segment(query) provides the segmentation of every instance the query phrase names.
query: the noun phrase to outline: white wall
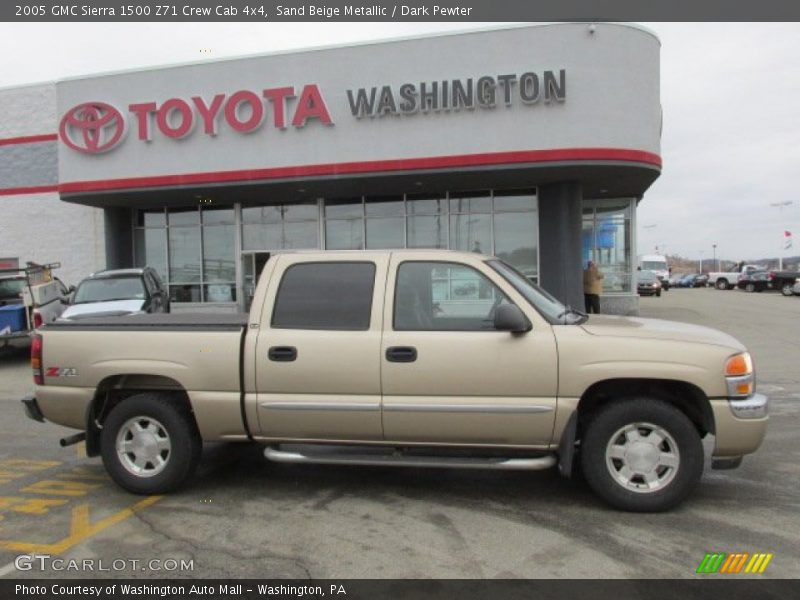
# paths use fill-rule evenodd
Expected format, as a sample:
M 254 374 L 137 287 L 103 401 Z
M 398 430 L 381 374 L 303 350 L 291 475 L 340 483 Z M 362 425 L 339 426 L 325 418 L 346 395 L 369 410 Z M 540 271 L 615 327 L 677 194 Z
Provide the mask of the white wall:
M 105 268 L 104 217 L 101 209 L 61 202 L 57 193 L 46 193 L 9 196 L 0 196 L 0 257 L 18 257 L 21 267 L 26 261 L 43 262 L 61 262 L 62 267 L 55 274 L 67 284 L 76 284 L 89 273 Z

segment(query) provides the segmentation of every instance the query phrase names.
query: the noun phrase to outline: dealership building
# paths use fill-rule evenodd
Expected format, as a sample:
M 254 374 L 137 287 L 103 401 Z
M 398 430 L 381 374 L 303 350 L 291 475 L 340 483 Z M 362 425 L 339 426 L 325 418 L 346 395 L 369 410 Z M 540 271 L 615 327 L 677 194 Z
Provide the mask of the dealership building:
M 27 261 L 63 263 L 60 275 L 70 284 L 99 269 L 151 265 L 168 284 L 174 310 L 246 310 L 257 274 L 272 252 L 310 249 L 449 248 L 500 256 L 565 302 L 582 307 L 582 268 L 591 257 L 605 274 L 602 311 L 623 314 L 639 310 L 635 284 L 636 207 L 660 172 L 659 40 L 649 31 L 632 25 L 568 23 L 513 27 L 273 54 L 106 74 L 0 91 L 0 256 Z M 442 293 L 469 294 L 471 288 L 462 286 Z

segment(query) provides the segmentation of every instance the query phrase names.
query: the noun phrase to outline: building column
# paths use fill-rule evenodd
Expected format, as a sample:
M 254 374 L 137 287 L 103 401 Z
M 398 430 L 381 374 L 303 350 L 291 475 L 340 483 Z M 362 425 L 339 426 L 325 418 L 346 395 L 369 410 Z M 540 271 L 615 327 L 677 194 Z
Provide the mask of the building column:
M 580 310 L 584 310 L 583 287 L 582 243 L 581 239 L 582 225 L 582 187 L 577 181 L 540 186 L 538 192 L 540 285 L 562 302 Z
M 134 267 L 133 244 L 133 211 L 129 208 L 114 207 L 103 209 L 104 225 L 105 259 L 105 264 L 97 267 L 101 269 L 117 269 Z

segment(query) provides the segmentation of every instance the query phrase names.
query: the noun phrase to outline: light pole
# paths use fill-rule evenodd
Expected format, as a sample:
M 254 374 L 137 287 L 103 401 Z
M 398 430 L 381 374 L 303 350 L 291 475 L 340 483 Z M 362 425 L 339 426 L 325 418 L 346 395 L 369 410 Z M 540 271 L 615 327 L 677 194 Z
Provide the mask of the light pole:
M 714 271 L 717 272 L 719 271 L 719 267 L 716 261 L 716 250 L 717 244 L 712 244 L 713 254 L 712 263 Z
M 702 276 L 703 270 L 703 253 L 704 253 L 701 249 L 700 253 L 699 268 L 699 272 Z
M 783 208 L 792 204 L 793 204 L 793 201 L 789 200 L 779 202 L 771 203 L 770 202 L 770 206 L 779 208 L 779 211 L 781 223 L 783 226 L 783 221 L 782 216 Z M 778 271 L 783 270 L 782 258 L 785 251 L 782 240 L 782 242 L 778 258 L 779 262 Z M 783 234 L 781 238 L 783 241 Z

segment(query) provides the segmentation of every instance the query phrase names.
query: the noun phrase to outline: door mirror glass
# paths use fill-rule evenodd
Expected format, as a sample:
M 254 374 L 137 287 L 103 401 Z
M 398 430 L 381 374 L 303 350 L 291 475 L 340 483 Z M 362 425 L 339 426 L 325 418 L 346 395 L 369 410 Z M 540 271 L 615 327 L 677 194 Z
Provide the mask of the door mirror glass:
M 532 329 L 531 323 L 523 313 L 520 308 L 515 305 L 505 303 L 497 306 L 495 311 L 494 324 L 496 330 L 501 331 L 508 331 L 514 333 L 524 333 Z

